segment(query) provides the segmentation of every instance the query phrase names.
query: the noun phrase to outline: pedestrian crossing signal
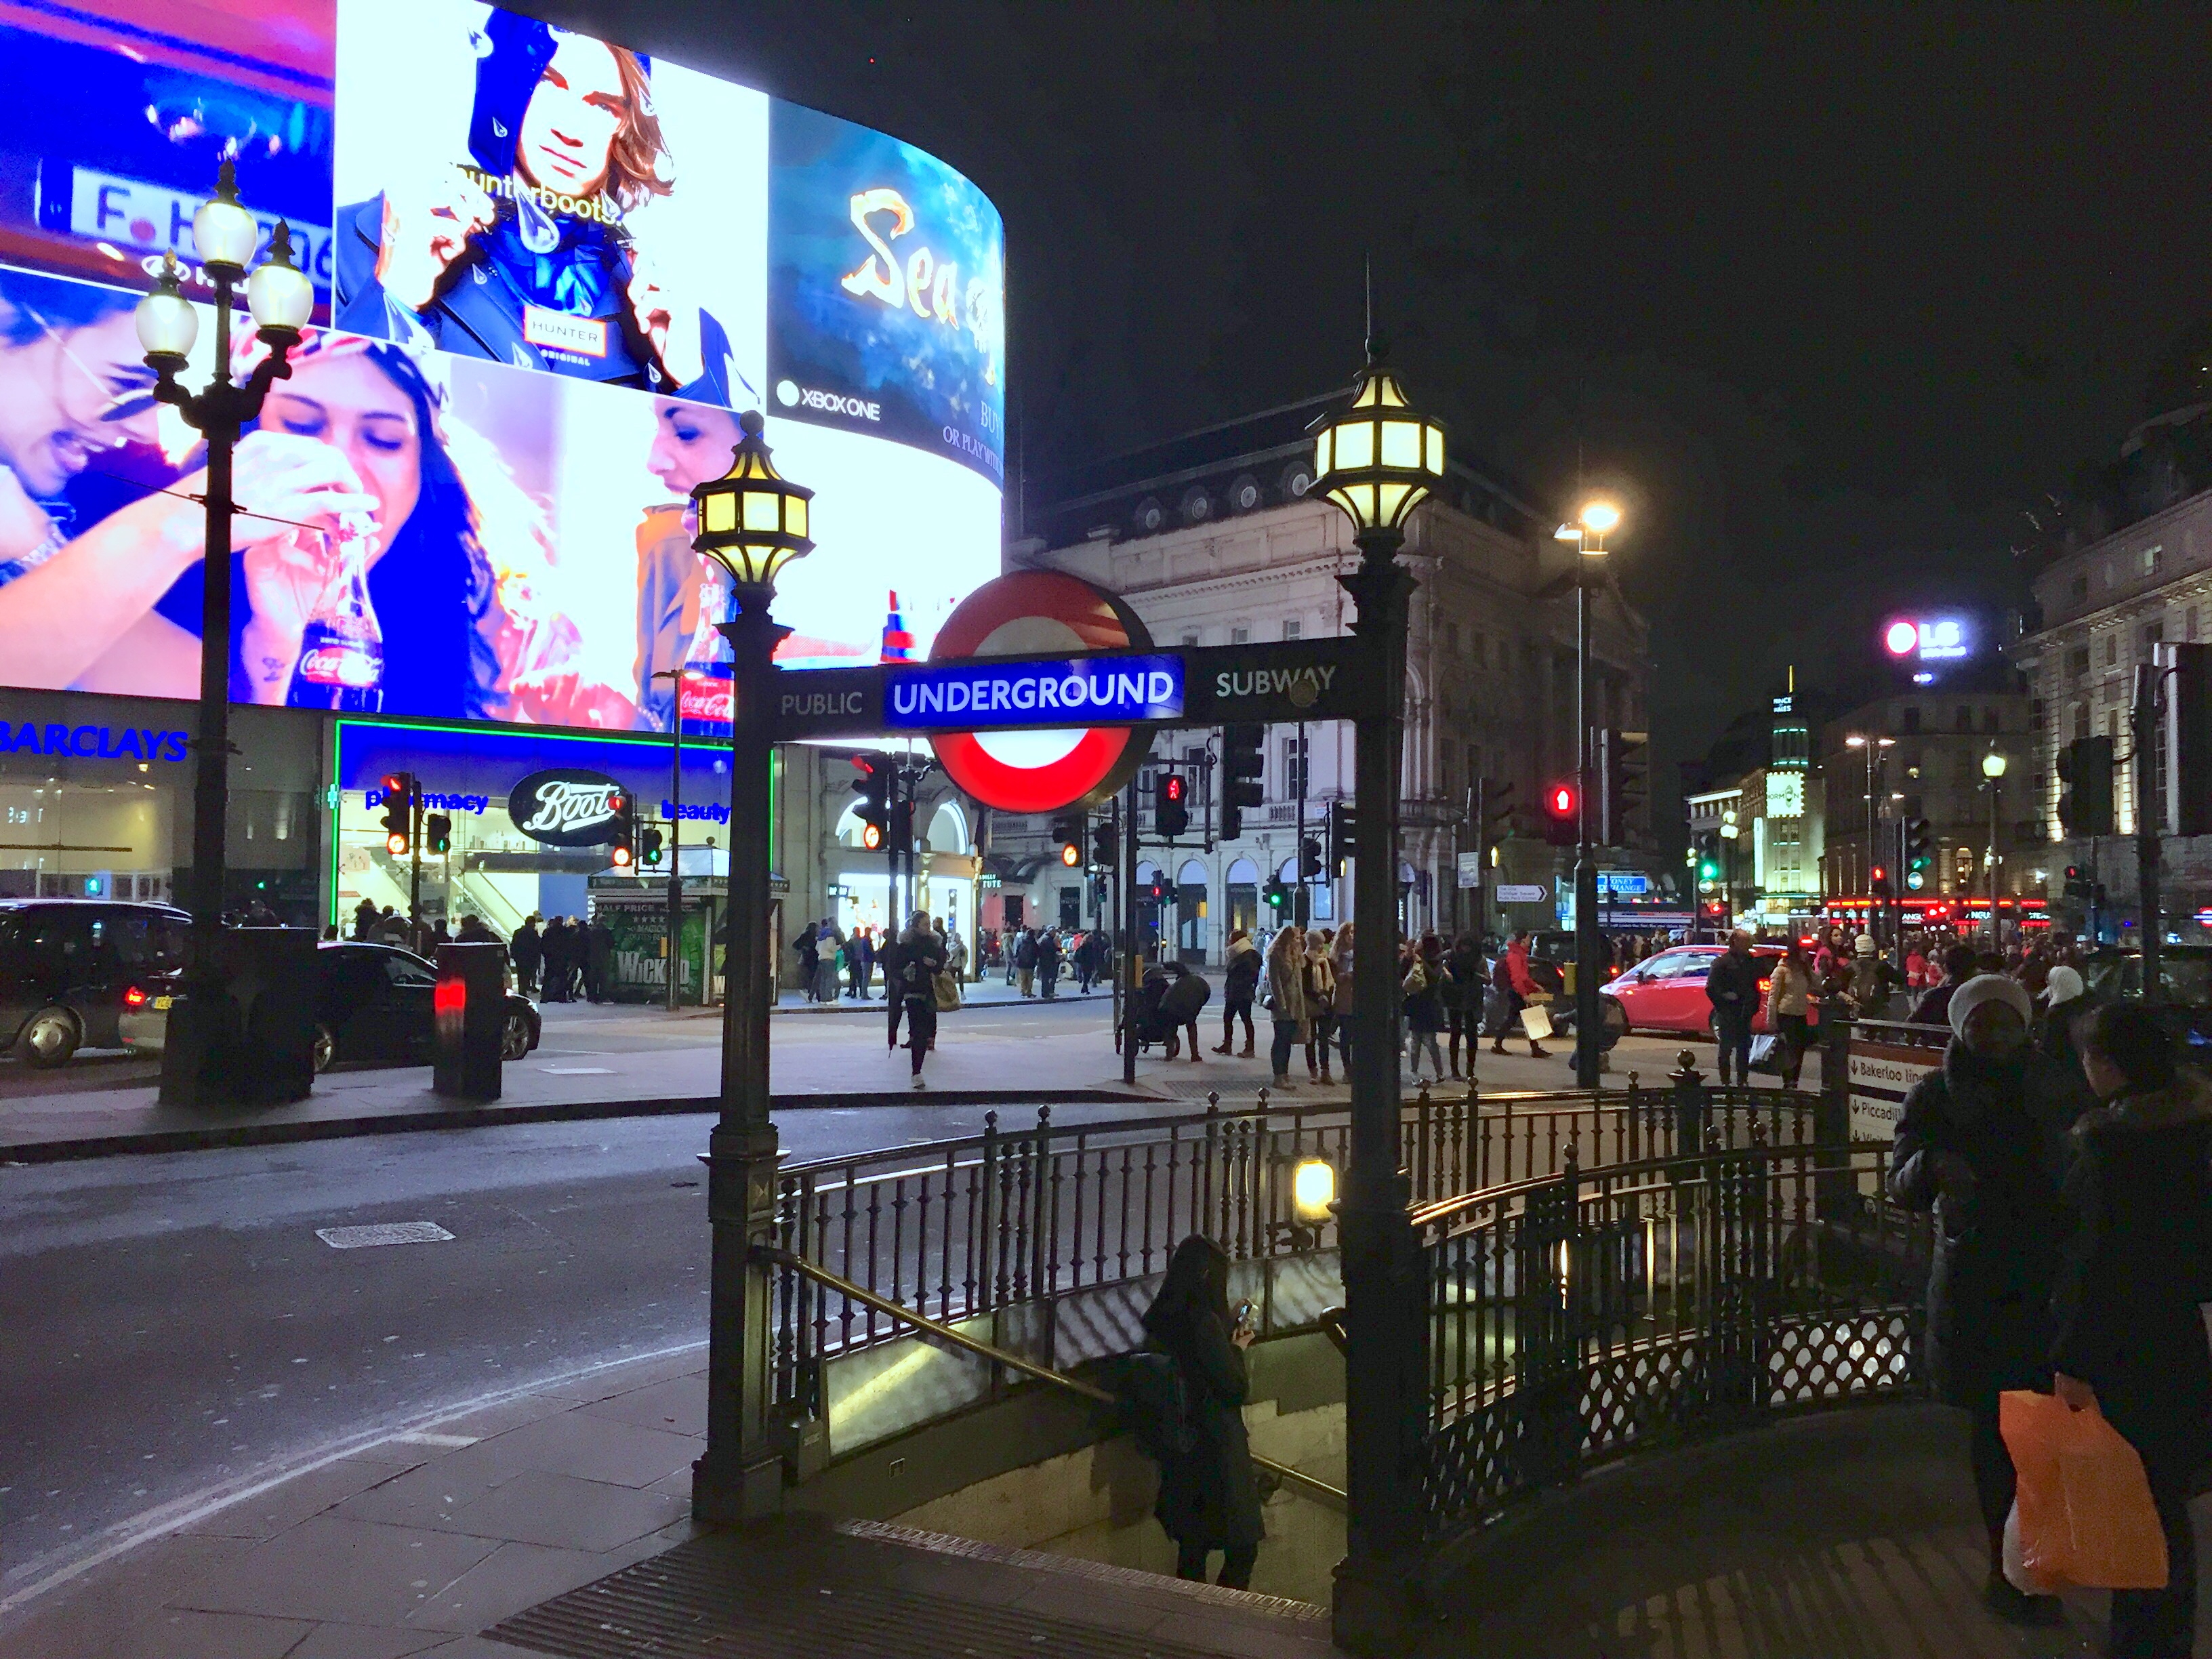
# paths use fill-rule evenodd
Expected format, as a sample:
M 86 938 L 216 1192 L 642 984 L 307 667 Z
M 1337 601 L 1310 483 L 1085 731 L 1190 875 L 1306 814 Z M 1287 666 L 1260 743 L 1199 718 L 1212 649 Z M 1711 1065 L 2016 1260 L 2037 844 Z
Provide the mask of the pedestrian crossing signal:
M 659 828 L 649 826 L 641 830 L 640 836 L 639 862 L 645 866 L 656 866 L 662 861 L 665 836 Z
M 1552 845 L 1575 845 L 1579 838 L 1579 796 L 1576 785 L 1567 781 L 1559 781 L 1547 787 L 1542 801 L 1546 815 L 1545 840 Z

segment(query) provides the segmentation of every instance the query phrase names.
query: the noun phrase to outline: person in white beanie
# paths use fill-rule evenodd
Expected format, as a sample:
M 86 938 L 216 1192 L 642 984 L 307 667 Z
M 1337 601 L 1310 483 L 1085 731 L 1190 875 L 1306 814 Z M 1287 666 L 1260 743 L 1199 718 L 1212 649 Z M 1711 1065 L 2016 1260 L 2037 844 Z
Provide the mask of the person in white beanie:
M 2063 1617 L 2056 1597 L 2027 1597 L 2008 1583 L 2002 1571 L 2002 1534 L 2014 1493 L 2014 1471 L 1999 1430 L 1998 1396 L 2004 1389 L 2049 1389 L 2048 1310 L 2065 1222 L 2061 1196 L 2066 1141 L 2085 1087 L 2078 1071 L 2069 1079 L 2030 1046 L 2032 1004 L 2025 988 L 2002 975 L 1981 974 L 1957 984 L 1946 1010 L 1953 1034 L 1940 1066 L 1924 1075 L 1905 1097 L 1887 1182 L 1891 1199 L 1910 1210 L 1936 1212 L 1936 1234 L 1927 1293 L 1924 1359 L 1937 1399 L 1970 1413 L 1972 1470 L 1990 1547 L 1985 1601 L 2002 1616 L 2018 1623 L 2057 1625 Z

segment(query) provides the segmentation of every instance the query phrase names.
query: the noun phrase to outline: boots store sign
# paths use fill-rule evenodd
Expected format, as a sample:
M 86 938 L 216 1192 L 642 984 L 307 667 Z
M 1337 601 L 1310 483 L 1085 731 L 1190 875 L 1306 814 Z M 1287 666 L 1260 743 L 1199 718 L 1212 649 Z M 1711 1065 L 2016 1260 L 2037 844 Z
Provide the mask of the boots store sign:
M 508 799 L 508 814 L 516 831 L 550 846 L 582 847 L 610 843 L 616 818 L 626 801 L 628 791 L 614 779 L 597 771 L 556 768 L 532 774 L 516 785 Z

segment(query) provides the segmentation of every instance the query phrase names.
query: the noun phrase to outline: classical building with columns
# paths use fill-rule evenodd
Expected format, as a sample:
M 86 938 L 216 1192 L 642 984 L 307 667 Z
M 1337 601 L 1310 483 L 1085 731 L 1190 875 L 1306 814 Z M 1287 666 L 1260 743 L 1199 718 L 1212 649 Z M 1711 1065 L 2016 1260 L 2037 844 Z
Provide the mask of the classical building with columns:
M 1501 848 L 1496 873 L 1510 883 L 1543 884 L 1542 903 L 1487 908 L 1486 925 L 1557 926 L 1558 877 L 1570 860 L 1539 837 L 1538 800 L 1546 784 L 1572 776 L 1576 761 L 1575 546 L 1553 538 L 1560 514 L 1474 460 L 1452 459 L 1445 488 L 1413 516 L 1403 559 L 1416 578 L 1409 654 L 1401 876 L 1405 924 L 1413 931 L 1473 927 L 1478 895 L 1457 885 L 1458 854 L 1474 850 L 1470 793 L 1479 779 L 1512 786 L 1516 835 Z M 1028 515 L 1033 533 L 1009 543 L 1008 568 L 1058 568 L 1123 596 L 1161 645 L 1224 646 L 1348 634 L 1355 607 L 1335 578 L 1358 561 L 1342 514 L 1304 494 L 1312 470 L 1308 427 L 1334 400 L 1319 397 L 1077 469 L 1054 480 Z M 1300 835 L 1326 842 L 1330 804 L 1353 795 L 1352 736 L 1347 724 L 1269 729 L 1262 806 L 1248 810 L 1237 840 L 1205 844 L 1218 819 L 1213 788 L 1200 788 L 1190 829 L 1173 848 L 1152 845 L 1149 790 L 1139 778 L 1140 882 L 1158 872 L 1171 889 L 1168 902 L 1143 918 L 1172 955 L 1218 964 L 1230 928 L 1272 926 L 1262 896 L 1271 879 L 1297 880 Z M 981 921 L 1091 925 L 1099 919 L 1099 885 L 1060 864 L 1046 818 L 989 815 Z M 1598 726 L 1644 732 L 1647 625 L 1608 578 L 1594 606 Z M 1351 887 L 1327 856 L 1309 901 L 1315 922 L 1328 926 L 1345 916 Z M 1187 761 L 1218 754 L 1219 733 L 1194 730 L 1163 734 L 1154 756 Z M 1637 811 L 1626 848 L 1607 854 L 1607 867 L 1654 871 L 1646 811 Z

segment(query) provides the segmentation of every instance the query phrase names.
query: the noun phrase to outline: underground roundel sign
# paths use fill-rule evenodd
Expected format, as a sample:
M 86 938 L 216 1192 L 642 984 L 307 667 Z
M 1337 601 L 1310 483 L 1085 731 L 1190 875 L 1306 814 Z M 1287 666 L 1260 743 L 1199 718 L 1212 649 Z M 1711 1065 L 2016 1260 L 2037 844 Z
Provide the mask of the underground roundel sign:
M 610 842 L 615 818 L 626 789 L 614 779 L 597 772 L 560 768 L 531 774 L 514 787 L 507 805 L 514 830 L 545 844 L 560 847 L 586 847 Z
M 1038 812 L 1093 805 L 1108 798 L 1126 783 L 1149 750 L 1152 727 L 1127 726 L 937 734 L 932 739 L 936 757 L 955 784 L 977 802 L 1005 811 Z M 941 626 L 931 650 L 930 660 L 996 656 L 1048 657 L 1074 651 L 1150 647 L 1152 641 L 1141 622 L 1122 600 L 1077 578 L 1058 572 L 1030 571 L 1000 576 L 968 595 Z

